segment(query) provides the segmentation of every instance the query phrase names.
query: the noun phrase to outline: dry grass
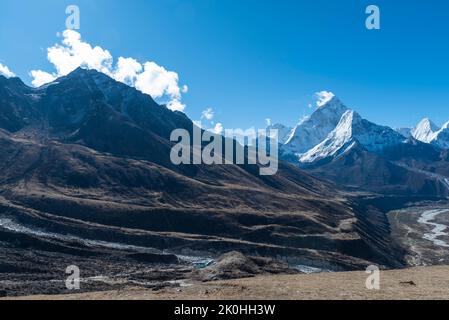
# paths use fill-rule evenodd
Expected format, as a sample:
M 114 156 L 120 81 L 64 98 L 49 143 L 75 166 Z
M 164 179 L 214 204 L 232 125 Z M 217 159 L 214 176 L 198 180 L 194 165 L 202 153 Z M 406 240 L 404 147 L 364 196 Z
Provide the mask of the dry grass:
M 157 291 L 146 290 L 139 288 L 130 288 L 118 291 L 99 292 L 56 296 L 40 296 L 24 297 L 20 299 L 33 299 L 58 300 L 67 299 L 96 300 L 111 299 L 126 300 L 191 299 L 271 299 L 275 300 L 292 299 L 302 300 L 313 299 L 335 299 L 339 300 L 356 299 L 389 299 L 449 299 L 449 266 L 440 266 L 436 267 L 423 267 L 401 270 L 381 271 L 381 290 L 369 290 L 364 286 L 368 274 L 361 272 L 321 273 L 323 274 L 301 275 L 261 276 L 253 278 L 203 283 L 196 282 L 180 288 L 169 288 Z

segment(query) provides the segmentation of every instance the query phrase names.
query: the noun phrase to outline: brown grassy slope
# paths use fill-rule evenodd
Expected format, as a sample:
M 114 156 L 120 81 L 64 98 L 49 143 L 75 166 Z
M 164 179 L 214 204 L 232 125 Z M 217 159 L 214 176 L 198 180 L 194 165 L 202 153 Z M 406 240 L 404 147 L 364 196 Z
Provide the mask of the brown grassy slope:
M 253 278 L 202 283 L 194 283 L 190 286 L 179 288 L 169 288 L 157 291 L 130 288 L 126 290 L 78 294 L 51 296 L 39 296 L 23 297 L 18 299 L 69 300 L 100 300 L 107 299 L 130 300 L 144 299 L 148 300 L 185 299 L 198 299 L 202 300 L 211 299 L 265 299 L 282 300 L 286 299 L 297 300 L 322 299 L 341 300 L 348 300 L 361 299 L 365 300 L 394 299 L 449 299 L 449 266 L 440 266 L 436 267 L 423 267 L 401 270 L 381 271 L 381 281 L 380 290 L 369 290 L 364 286 L 368 274 L 361 272 L 326 273 L 306 275 L 291 275 L 261 276 Z
M 83 146 L 57 143 L 53 141 L 42 144 L 32 140 L 24 141 L 0 131 L 0 146 L 7 152 L 0 154 L 2 174 L 0 178 L 0 210 L 14 220 L 27 226 L 43 228 L 54 233 L 74 234 L 81 237 L 155 247 L 159 249 L 188 248 L 201 251 L 212 250 L 218 254 L 233 250 L 237 250 L 271 256 L 292 256 L 310 260 L 323 260 L 346 269 L 352 269 L 367 265 L 367 261 L 387 262 L 376 257 L 354 226 L 357 220 L 351 202 L 329 184 L 313 178 L 290 165 L 282 163 L 278 175 L 271 177 L 261 177 L 251 172 L 252 168 L 244 168 L 236 166 L 196 166 L 192 176 L 184 175 L 148 161 L 122 158 L 98 152 Z M 216 178 L 213 182 L 206 180 L 212 176 Z

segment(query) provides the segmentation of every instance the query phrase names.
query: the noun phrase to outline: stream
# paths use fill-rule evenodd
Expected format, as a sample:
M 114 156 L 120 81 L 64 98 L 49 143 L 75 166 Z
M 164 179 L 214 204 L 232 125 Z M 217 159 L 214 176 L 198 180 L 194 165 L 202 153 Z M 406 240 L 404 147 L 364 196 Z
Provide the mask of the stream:
M 431 222 L 439 215 L 445 213 L 449 213 L 449 209 L 437 209 L 435 210 L 430 210 L 424 211 L 418 220 L 419 223 L 431 226 L 433 228 L 430 233 L 424 234 L 423 238 L 427 240 L 432 241 L 435 245 L 443 247 L 449 247 L 449 243 L 438 238 L 445 236 L 449 236 L 449 234 L 446 230 L 449 228 L 446 226 L 435 222 Z

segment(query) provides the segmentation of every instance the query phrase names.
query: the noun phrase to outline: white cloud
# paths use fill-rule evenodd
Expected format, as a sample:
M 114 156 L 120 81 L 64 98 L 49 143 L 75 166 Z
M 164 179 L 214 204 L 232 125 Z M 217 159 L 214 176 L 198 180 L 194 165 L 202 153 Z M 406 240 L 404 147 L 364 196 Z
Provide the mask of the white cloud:
M 317 102 L 316 103 L 317 107 L 321 107 L 323 106 L 334 98 L 335 96 L 332 92 L 326 91 L 316 92 L 315 94 L 317 98 Z
M 213 122 L 209 123 L 214 126 L 212 126 L 212 127 L 204 125 L 202 121 L 200 120 L 193 120 L 192 122 L 198 127 L 204 130 L 211 132 L 215 134 L 219 134 L 220 135 L 224 133 L 225 131 L 223 126 L 222 123 L 216 123 L 215 126 Z
M 0 63 L 0 75 L 2 75 L 8 78 L 13 77 L 15 77 L 15 75 L 7 66 Z
M 210 121 L 214 118 L 214 112 L 212 108 L 208 108 L 202 112 L 202 114 L 201 118 Z
M 167 95 L 174 99 L 179 99 L 181 95 L 181 91 L 178 84 L 179 79 L 177 73 L 171 71 L 167 71 L 164 67 L 160 66 L 153 62 L 146 62 L 144 65 L 144 71 L 138 75 L 135 83 L 135 87 L 143 92 L 151 95 L 152 97 L 157 98 Z
M 112 66 L 113 58 L 109 51 L 105 50 L 98 46 L 93 47 L 88 43 L 81 40 L 81 34 L 73 30 L 67 30 L 63 32 L 62 45 L 57 44 L 52 47 L 48 48 L 48 60 L 55 66 L 58 76 L 64 76 L 81 66 L 90 69 L 94 69 L 109 75 Z
M 30 73 L 30 74 L 33 78 L 32 85 L 36 87 L 39 87 L 47 83 L 49 83 L 55 80 L 56 78 L 55 76 L 46 72 L 39 70 L 32 70 Z
M 220 134 L 221 135 L 223 133 L 224 129 L 222 124 L 220 123 L 216 123 L 214 127 L 215 128 L 210 129 L 210 131 L 216 134 Z
M 30 73 L 33 78 L 32 85 L 39 86 L 52 81 L 58 77 L 65 76 L 79 67 L 96 70 L 102 72 L 115 79 L 128 85 L 133 86 L 144 93 L 151 95 L 155 99 L 161 99 L 167 106 L 170 110 L 184 111 L 185 106 L 182 102 L 182 94 L 188 92 L 188 87 L 185 85 L 180 88 L 179 83 L 179 77 L 176 72 L 170 71 L 152 61 L 141 63 L 132 58 L 119 57 L 116 65 L 113 64 L 114 59 L 109 51 L 95 45 L 95 47 L 81 39 L 81 34 L 73 30 L 65 30 L 62 35 L 63 38 L 61 44 L 57 44 L 47 49 L 47 57 L 49 61 L 55 67 L 56 71 L 51 73 L 40 70 L 32 70 Z
M 186 105 L 181 103 L 179 100 L 174 99 L 167 103 L 167 108 L 173 111 L 178 111 L 183 112 L 185 110 L 186 106 Z
M 131 85 L 135 83 L 138 75 L 143 69 L 142 65 L 136 60 L 132 58 L 127 58 L 119 57 L 116 68 L 114 72 L 114 78 L 118 81 Z
M 271 126 L 272 122 L 273 121 L 269 118 L 266 118 L 265 121 L 267 126 Z

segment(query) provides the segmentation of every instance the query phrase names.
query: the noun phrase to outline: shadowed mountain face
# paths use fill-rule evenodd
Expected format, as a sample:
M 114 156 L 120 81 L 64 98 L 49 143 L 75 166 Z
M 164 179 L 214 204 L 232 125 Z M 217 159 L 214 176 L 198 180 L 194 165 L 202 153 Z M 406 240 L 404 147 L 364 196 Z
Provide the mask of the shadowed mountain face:
M 256 165 L 190 165 L 174 166 L 169 157 L 172 144 L 169 140 L 170 133 L 177 127 L 192 131 L 192 123 L 183 113 L 173 112 L 155 102 L 151 97 L 95 71 L 77 69 L 73 73 L 41 88 L 33 89 L 26 86 L 19 80 L 0 77 L 0 167 L 0 246 L 7 248 L 2 259 L 8 259 L 9 255 L 19 256 L 28 250 L 55 258 L 61 251 L 65 258 L 60 261 L 95 256 L 101 262 L 113 252 L 114 256 L 133 253 L 148 250 L 159 254 L 149 260 L 165 263 L 167 252 L 200 256 L 213 256 L 235 249 L 245 254 L 282 257 L 291 263 L 337 269 L 361 268 L 372 262 L 392 266 L 402 265 L 402 252 L 390 242 L 387 218 L 375 212 L 370 216 L 371 209 L 357 203 L 331 185 L 306 174 L 295 166 L 282 162 L 275 176 L 260 176 Z M 32 272 L 36 260 L 21 258 L 7 268 Z
M 11 132 L 15 132 L 23 128 L 35 119 L 39 114 L 34 107 L 36 96 L 33 95 L 34 90 L 26 86 L 20 79 L 16 78 L 8 79 L 0 75 L 0 127 Z
M 310 164 L 300 166 L 312 174 L 350 188 L 361 189 L 377 193 L 416 196 L 432 196 L 444 198 L 449 196 L 449 159 L 447 155 L 447 150 L 441 150 L 432 145 L 414 140 L 408 142 L 387 146 L 379 153 L 367 150 L 367 148 L 355 141 L 339 154 L 333 157 L 328 157 Z
M 407 145 L 396 146 L 393 148 L 384 150 L 384 155 L 381 156 L 367 150 L 358 144 L 355 144 L 349 149 L 337 157 L 332 159 L 327 159 L 306 167 L 309 173 L 322 177 L 341 185 L 357 190 L 361 189 L 386 194 L 392 194 L 404 196 L 434 196 L 443 197 L 449 195 L 448 189 L 449 185 L 445 178 L 438 174 L 423 170 L 440 165 L 438 171 L 447 175 L 447 160 L 440 159 L 440 153 L 435 151 L 431 146 L 422 145 L 423 149 L 429 147 L 434 153 L 430 152 L 422 160 L 420 165 L 419 157 L 409 157 L 409 152 L 416 153 L 416 149 L 409 150 Z M 434 161 L 428 161 L 432 156 L 436 157 Z

